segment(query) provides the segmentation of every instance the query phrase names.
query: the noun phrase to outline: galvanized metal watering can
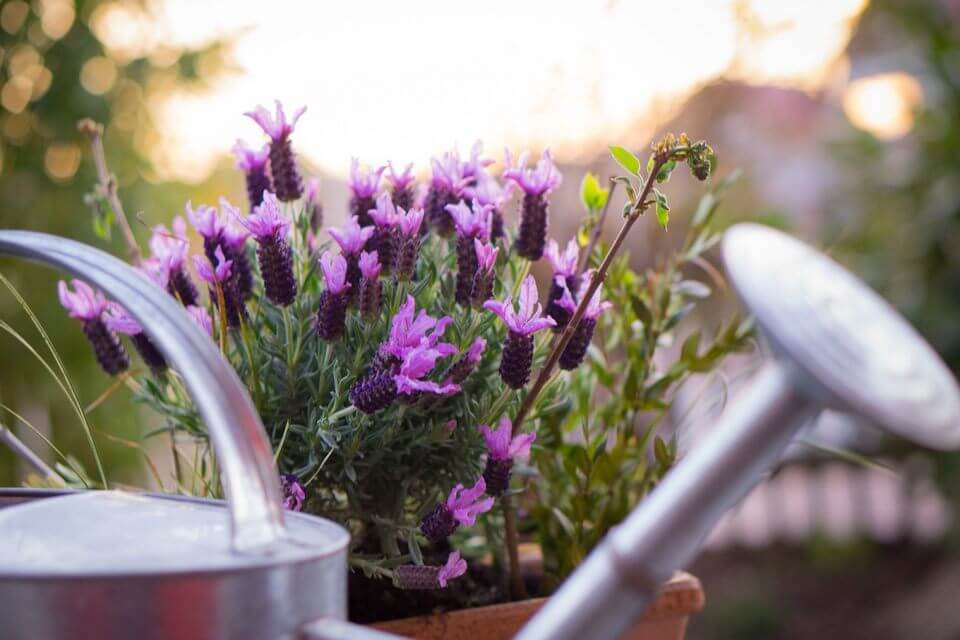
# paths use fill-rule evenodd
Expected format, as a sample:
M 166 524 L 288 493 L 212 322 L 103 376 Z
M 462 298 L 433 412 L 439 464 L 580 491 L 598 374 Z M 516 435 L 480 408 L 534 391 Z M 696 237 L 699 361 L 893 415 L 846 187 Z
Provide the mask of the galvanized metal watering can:
M 35 259 L 80 276 L 125 306 L 141 324 L 183 379 L 211 435 L 222 470 L 227 502 L 101 492 L 60 495 L 26 490 L 0 491 L 0 542 L 0 638 L 382 638 L 386 635 L 345 623 L 348 533 L 335 523 L 311 515 L 284 513 L 270 445 L 244 386 L 213 345 L 176 302 L 123 262 L 80 243 L 39 233 L 0 230 L 0 253 Z M 657 586 L 691 559 L 718 518 L 772 467 L 797 429 L 824 407 L 863 413 L 892 431 L 930 446 L 945 448 L 960 446 L 960 391 L 943 363 L 901 318 L 871 291 L 830 260 L 781 233 L 749 224 L 728 231 L 723 252 L 733 283 L 771 341 L 777 361 L 769 363 L 746 398 L 728 410 L 712 437 L 683 460 L 651 495 L 592 555 L 522 631 L 521 638 L 617 638 L 656 595 Z

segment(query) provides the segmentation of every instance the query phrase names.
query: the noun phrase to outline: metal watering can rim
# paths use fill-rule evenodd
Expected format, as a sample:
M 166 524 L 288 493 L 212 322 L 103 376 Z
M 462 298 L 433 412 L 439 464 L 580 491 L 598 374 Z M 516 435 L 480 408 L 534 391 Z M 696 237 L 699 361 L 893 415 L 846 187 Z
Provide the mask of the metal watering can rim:
M 102 251 L 73 240 L 36 232 L 0 230 L 0 253 L 34 260 L 58 267 L 85 280 L 122 305 L 142 326 L 169 362 L 176 368 L 208 429 L 222 469 L 223 483 L 230 515 L 232 545 L 236 550 L 267 549 L 284 538 L 285 529 L 279 479 L 264 428 L 245 387 L 233 369 L 221 356 L 215 345 L 176 301 L 128 264 Z

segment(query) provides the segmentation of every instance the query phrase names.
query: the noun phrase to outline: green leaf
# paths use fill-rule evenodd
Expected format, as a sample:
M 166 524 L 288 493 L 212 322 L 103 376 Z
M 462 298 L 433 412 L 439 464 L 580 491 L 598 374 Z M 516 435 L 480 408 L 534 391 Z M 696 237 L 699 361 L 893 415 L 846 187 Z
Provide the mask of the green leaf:
M 657 189 L 654 189 L 654 193 L 656 204 L 656 215 L 659 223 L 666 231 L 669 221 L 669 213 L 670 209 L 665 195 Z
M 609 190 L 602 187 L 597 178 L 593 173 L 589 172 L 585 174 L 581 183 L 580 194 L 581 201 L 586 208 L 591 211 L 601 210 L 605 205 L 609 196 Z
M 700 332 L 698 331 L 693 333 L 684 340 L 681 350 L 681 360 L 688 362 L 692 362 L 696 360 L 701 336 Z
M 611 154 L 618 164 L 630 174 L 639 177 L 640 161 L 631 151 L 619 146 L 611 146 L 609 149 Z
M 625 213 L 631 205 L 637 201 L 637 194 L 632 182 L 629 178 L 622 176 L 617 176 L 612 179 L 616 182 L 622 183 L 628 195 L 628 200 L 629 200 L 624 209 Z
M 664 467 L 669 467 L 672 463 L 672 456 L 664 440 L 660 436 L 656 436 L 654 440 L 654 452 L 657 462 Z
M 672 172 L 676 166 L 676 160 L 668 160 L 660 169 L 656 177 L 656 182 L 661 184 L 667 182 Z

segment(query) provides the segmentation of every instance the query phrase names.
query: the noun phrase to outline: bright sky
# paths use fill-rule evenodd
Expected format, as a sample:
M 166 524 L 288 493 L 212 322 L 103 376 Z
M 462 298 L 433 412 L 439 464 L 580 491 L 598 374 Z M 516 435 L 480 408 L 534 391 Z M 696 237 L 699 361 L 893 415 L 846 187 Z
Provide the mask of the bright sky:
M 456 145 L 465 152 L 478 137 L 496 154 L 505 143 L 531 149 L 550 144 L 562 161 L 589 158 L 611 142 L 642 145 L 654 118 L 664 119 L 701 85 L 725 77 L 815 90 L 835 71 L 856 19 L 868 0 L 578 0 L 487 0 L 483 3 L 446 0 L 312 2 L 287 0 L 156 0 L 153 18 L 142 18 L 121 7 L 99 13 L 93 26 L 117 58 L 154 50 L 163 44 L 198 44 L 219 36 L 235 36 L 234 59 L 242 72 L 222 78 L 210 92 L 165 94 L 156 104 L 155 116 L 167 140 L 151 149 L 162 175 L 201 181 L 238 137 L 261 141 L 256 125 L 240 115 L 258 103 L 270 105 L 276 96 L 292 107 L 306 104 L 309 108 L 294 136 L 296 149 L 326 172 L 345 176 L 352 154 L 367 162 L 425 163 L 429 156 Z

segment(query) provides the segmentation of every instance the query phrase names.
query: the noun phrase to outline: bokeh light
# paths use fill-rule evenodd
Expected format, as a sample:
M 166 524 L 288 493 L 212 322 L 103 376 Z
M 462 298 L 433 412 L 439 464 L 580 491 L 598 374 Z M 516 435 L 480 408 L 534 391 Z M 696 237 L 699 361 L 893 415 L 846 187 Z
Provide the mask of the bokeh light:
M 851 82 L 843 97 L 843 106 L 845 114 L 853 125 L 870 133 L 880 139 L 887 140 L 898 138 L 906 134 L 912 129 L 914 121 L 914 110 L 922 103 L 923 97 L 922 87 L 914 77 L 902 72 L 892 72 L 864 77 Z

